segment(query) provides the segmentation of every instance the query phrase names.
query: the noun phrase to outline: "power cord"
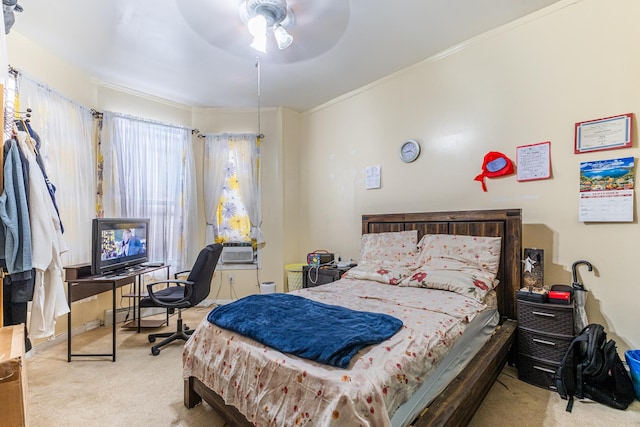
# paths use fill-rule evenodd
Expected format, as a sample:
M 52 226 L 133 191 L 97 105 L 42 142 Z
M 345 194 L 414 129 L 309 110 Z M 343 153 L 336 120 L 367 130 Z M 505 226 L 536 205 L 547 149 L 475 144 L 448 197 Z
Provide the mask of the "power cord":
M 330 261 L 332 262 L 324 263 L 325 264 L 312 265 L 308 270 L 307 274 L 309 282 L 313 284 L 317 284 L 318 279 L 319 275 L 319 269 L 323 267 L 334 266 L 335 266 L 335 261 Z M 315 270 L 315 278 L 312 278 L 312 272 L 314 272 Z
M 308 270 L 307 274 L 308 278 L 308 281 L 313 284 L 316 284 L 318 279 L 319 273 L 318 275 L 319 265 L 312 265 Z M 312 278 L 311 274 L 313 270 L 314 272 L 315 270 L 315 278 Z

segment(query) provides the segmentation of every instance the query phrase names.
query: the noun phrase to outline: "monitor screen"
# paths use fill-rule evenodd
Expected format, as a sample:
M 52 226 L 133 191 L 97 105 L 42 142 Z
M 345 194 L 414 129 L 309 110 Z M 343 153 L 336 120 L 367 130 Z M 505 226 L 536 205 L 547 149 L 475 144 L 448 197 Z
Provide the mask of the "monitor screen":
M 149 219 L 131 218 L 97 218 L 93 220 L 92 235 L 92 274 L 99 275 L 125 270 L 138 264 L 148 261 L 148 247 Z

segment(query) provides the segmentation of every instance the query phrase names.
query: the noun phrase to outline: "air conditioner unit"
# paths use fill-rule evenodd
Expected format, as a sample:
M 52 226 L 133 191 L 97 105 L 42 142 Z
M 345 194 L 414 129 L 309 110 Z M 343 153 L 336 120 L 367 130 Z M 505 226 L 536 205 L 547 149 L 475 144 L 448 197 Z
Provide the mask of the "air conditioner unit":
M 220 259 L 221 264 L 248 263 L 252 263 L 254 260 L 254 254 L 252 245 L 242 246 L 237 246 L 224 246 Z

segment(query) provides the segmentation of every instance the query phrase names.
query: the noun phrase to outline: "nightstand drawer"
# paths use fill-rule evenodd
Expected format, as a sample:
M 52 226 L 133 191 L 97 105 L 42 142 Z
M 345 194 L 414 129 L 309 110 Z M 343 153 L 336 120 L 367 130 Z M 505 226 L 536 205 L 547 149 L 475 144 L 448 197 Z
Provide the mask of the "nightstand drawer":
M 529 329 L 561 335 L 574 336 L 573 311 L 573 304 L 564 306 L 545 303 L 535 303 L 519 300 L 517 301 L 518 309 L 518 321 L 520 326 Z
M 313 287 L 331 283 L 340 279 L 341 277 L 349 268 L 338 268 L 334 267 L 328 268 L 320 268 L 308 266 L 304 266 L 302 271 L 303 277 L 303 288 Z
M 546 334 L 524 328 L 518 328 L 518 349 L 520 354 L 532 356 L 553 362 L 560 363 L 573 339 L 573 336 L 559 336 L 551 334 Z
M 555 380 L 555 373 L 559 364 L 555 364 L 548 361 L 541 360 L 521 354 L 519 354 L 518 373 L 518 378 L 521 380 L 534 385 L 556 391 Z

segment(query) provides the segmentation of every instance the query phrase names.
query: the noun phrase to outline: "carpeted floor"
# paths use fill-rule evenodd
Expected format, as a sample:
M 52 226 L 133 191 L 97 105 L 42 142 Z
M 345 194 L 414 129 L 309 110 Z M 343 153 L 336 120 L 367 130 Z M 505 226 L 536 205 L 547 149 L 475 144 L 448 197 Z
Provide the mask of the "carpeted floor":
M 158 356 L 151 356 L 146 335 L 149 331 L 139 334 L 132 330 L 119 329 L 117 333 L 117 362 L 111 362 L 110 358 L 75 358 L 68 364 L 66 340 L 37 347 L 27 358 L 30 427 L 67 427 L 162 426 L 221 427 L 225 424 L 210 407 L 205 404 L 187 410 L 183 404 L 183 386 L 181 366 L 182 345 L 176 343 L 164 348 Z M 636 401 L 625 411 L 618 411 L 593 402 L 576 402 L 572 414 L 565 411 L 566 401 L 561 400 L 556 394 L 520 381 L 514 368 L 506 366 L 471 422 L 471 427 L 520 426 L 578 426 L 583 427 L 608 425 L 615 426 L 640 426 L 640 402 Z M 109 352 L 111 348 L 111 327 L 100 327 L 73 337 L 73 352 Z M 198 308 L 184 311 L 184 322 L 194 328 L 211 308 Z M 175 319 L 171 320 L 169 328 L 175 328 Z

